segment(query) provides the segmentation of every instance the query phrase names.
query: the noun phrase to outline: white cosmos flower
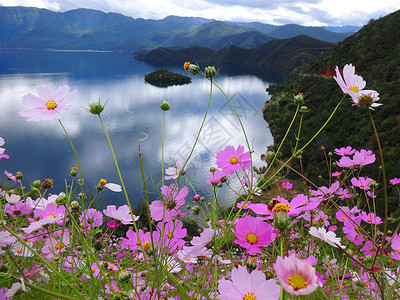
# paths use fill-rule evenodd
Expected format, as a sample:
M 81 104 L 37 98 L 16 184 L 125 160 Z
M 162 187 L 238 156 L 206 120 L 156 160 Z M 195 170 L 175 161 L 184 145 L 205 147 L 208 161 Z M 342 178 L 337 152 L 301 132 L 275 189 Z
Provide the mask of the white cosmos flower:
M 309 233 L 313 236 L 322 240 L 326 242 L 332 246 L 336 247 L 345 248 L 345 246 L 341 245 L 341 239 L 340 237 L 336 237 L 336 234 L 332 231 L 328 231 L 328 233 L 324 227 L 317 228 L 315 227 L 311 227 L 309 231 Z

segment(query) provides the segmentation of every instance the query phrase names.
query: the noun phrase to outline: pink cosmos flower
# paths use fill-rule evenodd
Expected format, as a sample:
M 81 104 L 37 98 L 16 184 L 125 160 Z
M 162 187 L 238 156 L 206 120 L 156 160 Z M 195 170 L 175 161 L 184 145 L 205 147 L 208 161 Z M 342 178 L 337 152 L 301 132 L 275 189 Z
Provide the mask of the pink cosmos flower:
M 171 184 L 170 187 L 166 186 L 161 187 L 161 192 L 164 200 L 158 200 L 154 201 L 149 205 L 151 217 L 153 220 L 158 221 L 162 220 L 164 217 L 164 221 L 168 221 L 181 213 L 177 210 L 185 203 L 185 198 L 188 193 L 188 189 L 185 185 L 179 192 L 178 189 L 178 185 L 174 184 Z
M 272 226 L 268 223 L 263 221 L 259 218 L 249 216 L 245 216 L 247 217 L 240 218 L 236 223 L 235 231 L 233 228 L 232 231 L 236 236 L 237 240 L 233 241 L 238 244 L 245 249 L 248 254 L 261 253 L 260 247 L 266 247 L 270 245 L 273 240 L 273 230 Z
M 288 190 L 292 189 L 293 186 L 292 183 L 288 182 L 282 182 L 282 184 L 281 184 L 283 189 L 287 189 Z
M 364 190 L 370 190 L 370 188 L 369 183 L 373 180 L 370 178 L 359 177 L 358 180 L 356 177 L 352 177 L 354 178 L 351 178 L 351 184 L 355 187 L 357 187 Z
M 236 268 L 232 269 L 231 276 L 231 280 L 221 279 L 218 282 L 218 290 L 220 294 L 217 297 L 218 299 L 225 300 L 275 300 L 279 299 L 280 295 L 280 287 L 276 284 L 275 279 L 266 280 L 265 275 L 261 270 L 254 270 L 249 274 L 246 267 L 239 265 L 237 269 Z
M 349 146 L 345 147 L 342 147 L 338 149 L 337 147 L 334 152 L 334 153 L 341 156 L 351 155 L 355 153 L 356 150 Z
M 49 86 L 44 85 L 37 88 L 37 92 L 38 96 L 31 94 L 30 93 L 24 96 L 22 101 L 22 103 L 32 108 L 25 110 L 18 111 L 20 116 L 30 118 L 26 121 L 31 121 L 52 120 L 61 118 L 61 113 L 68 110 L 71 106 L 71 102 L 77 94 L 77 90 L 70 91 L 69 85 L 63 85 L 58 87 L 55 94 Z
M 343 172 L 337 171 L 335 172 L 334 172 L 330 175 L 333 177 L 340 177 L 342 173 Z
M 224 179 L 225 180 L 227 176 L 228 175 L 223 172 L 219 170 L 215 170 L 214 172 L 210 172 L 209 174 L 209 178 L 207 179 L 206 180 L 206 184 L 210 185 L 217 186 L 223 183 Z
M 341 200 L 346 200 L 344 199 L 349 198 L 353 195 L 349 193 L 348 189 L 339 188 L 336 192 L 336 194 L 340 196 Z
M 212 240 L 215 234 L 214 230 L 210 228 L 204 228 L 203 232 L 198 236 L 194 236 L 190 243 L 191 243 L 191 246 L 186 247 L 186 246 L 183 247 L 184 253 L 185 251 L 185 256 L 190 257 L 188 256 L 193 257 L 197 256 L 201 251 L 202 253 L 207 244 L 209 244 Z
M 188 161 L 184 167 L 184 162 L 182 158 L 178 156 L 178 157 L 175 158 L 175 162 L 176 168 L 174 167 L 170 167 L 165 170 L 166 176 L 164 177 L 166 181 L 167 180 L 174 179 L 178 178 L 179 175 L 181 175 L 185 174 L 187 168 L 188 168 L 189 163 Z
M 5 170 L 4 169 L 4 174 L 9 178 L 7 179 L 12 180 L 16 183 L 19 183 L 19 180 L 11 173 Z
M 164 236 L 163 240 L 164 244 L 164 248 L 162 248 L 166 251 L 173 251 L 177 249 L 178 247 L 182 247 L 185 243 L 184 238 L 185 238 L 187 233 L 187 229 L 183 227 L 183 222 L 177 219 L 176 221 L 171 220 L 165 223 L 164 224 L 164 230 L 163 227 L 163 222 L 159 222 L 157 225 L 158 229 L 161 234 L 162 230 L 164 232 Z
M 344 222 L 343 233 L 347 234 L 346 235 L 346 238 L 353 243 L 358 246 L 362 244 L 364 242 L 364 238 L 360 231 L 361 216 L 360 215 L 356 217 L 352 216 L 351 221 L 347 218 Z
M 14 204 L 6 203 L 4 207 L 4 212 L 12 216 L 20 216 L 29 215 L 33 210 L 29 204 L 28 204 L 23 201 L 20 201 Z
M 127 239 L 123 238 L 122 239 L 122 248 L 127 248 L 127 247 L 131 250 L 141 250 L 141 245 L 145 251 L 151 246 L 152 237 L 150 232 L 146 232 L 146 233 L 141 229 L 139 229 L 139 241 L 138 238 L 138 234 L 134 231 L 130 229 L 126 232 L 126 235 Z M 159 241 L 160 236 L 160 232 L 156 230 L 157 231 L 153 231 L 153 240 L 155 244 Z
M 366 83 L 361 76 L 355 74 L 355 67 L 350 64 L 346 64 L 343 69 L 343 78 L 340 72 L 338 67 L 337 65 L 335 69 L 336 73 L 336 76 L 332 77 L 335 79 L 339 86 L 345 94 L 350 94 L 351 92 L 356 93 L 357 93 L 366 87 Z
M 309 263 L 299 260 L 295 255 L 291 255 L 288 257 L 283 258 L 278 256 L 276 261 L 273 265 L 278 278 L 281 285 L 288 293 L 299 296 L 300 295 L 307 295 L 313 293 L 318 287 L 318 278 L 316 274 L 316 270 Z
M 374 160 L 376 159 L 375 154 L 373 154 L 371 150 L 367 150 L 361 149 L 360 151 L 356 151 L 354 154 L 352 159 L 349 157 L 345 156 L 340 159 L 336 164 L 340 167 L 348 167 L 348 168 L 360 166 L 364 166 L 370 164 L 371 164 L 376 161 Z
M 79 221 L 89 229 L 93 228 L 94 227 L 98 227 L 102 225 L 103 223 L 103 214 L 99 211 L 93 208 L 90 208 L 85 211 L 87 212 L 82 212 L 82 213 L 79 218 Z
M 126 225 L 133 224 L 132 216 L 129 208 L 126 204 L 122 206 L 117 209 L 115 205 L 110 205 L 104 210 L 103 211 L 104 215 L 108 216 L 109 217 L 120 221 L 121 223 Z M 133 215 L 134 222 L 135 220 L 136 222 L 139 218 L 140 217 Z
M 9 159 L 9 155 L 5 154 L 4 153 L 5 149 L 4 148 L 0 148 L 0 159 L 5 158 L 5 159 Z M 0 146 L 4 145 L 5 142 L 3 138 L 1 136 L 0 138 Z
M 232 146 L 228 146 L 223 150 L 218 152 L 216 156 L 217 160 L 217 165 L 225 174 L 229 175 L 233 174 L 236 170 L 245 170 L 249 168 L 251 164 L 250 157 L 250 152 L 244 153 L 244 146 L 239 145 L 237 149 Z
M 392 178 L 394 179 L 390 179 L 389 182 L 391 185 L 396 185 L 400 183 L 400 178 Z
M 367 213 L 363 211 L 360 214 L 362 220 L 366 222 L 366 223 L 373 224 L 377 225 L 383 223 L 382 219 L 378 216 L 376 216 L 373 212 Z
M 392 239 L 391 244 L 391 248 L 396 252 L 391 253 L 390 257 L 393 259 L 398 260 L 400 260 L 400 235 L 397 233 Z
M 6 193 L 5 196 L 6 201 L 11 204 L 15 204 L 19 202 L 21 200 L 21 196 L 17 195 L 18 194 L 14 194 L 8 195 L 10 194 Z

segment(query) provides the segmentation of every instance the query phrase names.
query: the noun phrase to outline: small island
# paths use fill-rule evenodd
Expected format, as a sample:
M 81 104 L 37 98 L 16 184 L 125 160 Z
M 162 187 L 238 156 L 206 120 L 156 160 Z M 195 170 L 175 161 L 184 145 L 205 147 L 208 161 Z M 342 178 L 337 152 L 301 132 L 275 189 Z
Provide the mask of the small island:
M 145 82 L 146 82 L 155 86 L 160 87 L 166 87 L 174 85 L 180 85 L 187 84 L 191 82 L 191 78 L 177 73 L 172 72 L 166 69 L 160 69 L 155 71 L 148 74 L 145 74 Z

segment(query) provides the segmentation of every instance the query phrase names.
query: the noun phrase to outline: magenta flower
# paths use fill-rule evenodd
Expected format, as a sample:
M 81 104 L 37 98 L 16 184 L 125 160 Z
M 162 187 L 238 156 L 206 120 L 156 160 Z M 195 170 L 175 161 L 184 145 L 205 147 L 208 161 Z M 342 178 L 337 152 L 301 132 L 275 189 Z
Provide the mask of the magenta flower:
M 266 280 L 265 275 L 261 270 L 254 270 L 249 274 L 246 267 L 239 265 L 237 269 L 236 268 L 232 269 L 231 280 L 221 279 L 218 282 L 218 290 L 220 294 L 216 297 L 219 299 L 224 300 L 276 300 L 280 298 L 280 287 L 276 284 L 275 279 Z
M 343 172 L 337 171 L 335 172 L 334 172 L 330 175 L 333 177 L 340 177 L 342 173 Z
M 121 223 L 126 225 L 133 224 L 133 222 L 132 217 L 136 222 L 139 218 L 140 217 L 133 215 L 134 216 L 131 215 L 129 207 L 126 205 L 121 206 L 117 210 L 115 205 L 110 205 L 104 210 L 103 211 L 104 215 L 108 216 L 109 217 L 120 221 Z
M 261 253 L 260 247 L 266 247 L 270 245 L 273 239 L 273 229 L 271 225 L 266 222 L 262 221 L 262 219 L 248 216 L 238 219 L 236 226 L 236 230 L 232 229 L 232 232 L 237 236 L 237 240 L 233 241 L 238 244 L 245 249 L 248 254 Z
M 188 189 L 185 185 L 179 192 L 178 189 L 178 185 L 174 184 L 171 184 L 170 187 L 166 186 L 161 187 L 161 192 L 163 197 L 163 201 L 159 200 L 154 201 L 149 205 L 151 217 L 153 220 L 158 221 L 162 220 L 164 217 L 164 221 L 168 221 L 181 213 L 177 210 L 185 203 L 185 198 L 188 193 Z
M 364 242 L 364 238 L 360 231 L 361 216 L 356 216 L 358 217 L 351 216 L 351 221 L 348 219 L 344 220 L 344 224 L 343 231 L 346 235 L 346 238 L 357 246 L 362 244 Z
M 9 155 L 5 154 L 4 153 L 5 149 L 4 148 L 0 148 L 0 159 L 5 158 L 5 159 L 9 159 Z M 3 138 L 1 136 L 0 138 L 0 146 L 3 146 L 5 142 Z
M 396 185 L 400 183 L 400 178 L 392 178 L 394 179 L 390 179 L 389 182 L 391 185 Z
M 111 229 L 113 229 L 119 226 L 119 224 L 112 220 L 108 222 L 107 223 L 107 227 Z
M 288 182 L 282 182 L 282 184 L 281 184 L 283 189 L 289 190 L 292 189 L 293 186 L 292 183 Z
M 354 154 L 356 150 L 349 146 L 345 147 L 342 147 L 338 149 L 337 147 L 334 152 L 334 153 L 341 156 L 352 155 Z
M 44 85 L 37 88 L 38 97 L 30 93 L 24 96 L 22 101 L 22 103 L 32 108 L 25 110 L 18 111 L 20 116 L 30 118 L 26 121 L 31 121 L 52 120 L 61 118 L 61 113 L 68 110 L 71 105 L 70 103 L 77 94 L 77 90 L 70 91 L 69 86 L 65 85 L 58 87 L 54 94 L 49 86 Z
M 217 153 L 216 157 L 217 159 L 217 165 L 225 174 L 229 175 L 233 174 L 236 170 L 245 170 L 249 168 L 251 164 L 250 157 L 250 153 L 248 152 L 244 153 L 244 147 L 240 145 L 236 149 L 232 146 L 228 146 L 223 150 Z
M 352 177 L 354 178 L 351 178 L 351 184 L 355 187 L 357 187 L 364 190 L 369 190 L 370 188 L 369 183 L 373 180 L 370 178 L 359 177 L 358 180 L 356 177 Z
M 318 287 L 318 278 L 315 269 L 309 263 L 299 260 L 295 255 L 291 255 L 291 256 L 283 258 L 278 256 L 276 261 L 273 265 L 278 278 L 281 285 L 288 293 L 295 295 L 307 295 L 313 293 Z

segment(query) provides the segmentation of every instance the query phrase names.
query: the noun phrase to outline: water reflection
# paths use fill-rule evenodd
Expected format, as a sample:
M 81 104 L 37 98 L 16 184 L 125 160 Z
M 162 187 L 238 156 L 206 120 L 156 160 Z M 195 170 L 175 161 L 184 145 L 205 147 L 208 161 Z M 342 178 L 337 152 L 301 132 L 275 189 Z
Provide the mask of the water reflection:
M 102 116 L 114 146 L 121 170 L 131 198 L 135 202 L 144 199 L 138 159 L 138 141 L 147 133 L 148 139 L 141 144 L 144 164 L 155 185 L 161 184 L 161 155 L 160 124 L 162 112 L 158 106 L 165 98 L 171 102 L 172 110 L 166 112 L 164 127 L 164 151 L 167 167 L 172 166 L 176 155 L 187 156 L 194 142 L 205 112 L 210 90 L 210 83 L 203 78 L 195 77 L 190 85 L 160 88 L 144 83 L 143 74 L 155 70 L 151 66 L 125 58 L 115 53 L 74 53 L 74 60 L 70 61 L 67 68 L 63 63 L 71 59 L 71 53 L 58 53 L 50 61 L 63 60 L 56 66 L 46 66 L 44 54 L 35 53 L 38 65 L 34 65 L 32 57 L 25 57 L 17 61 L 7 62 L 0 58 L 0 97 L 1 101 L 0 118 L 0 135 L 6 139 L 6 153 L 10 155 L 10 160 L 0 160 L 0 170 L 23 171 L 25 185 L 35 179 L 54 178 L 56 183 L 55 193 L 63 190 L 65 179 L 69 180 L 68 175 L 70 167 L 76 166 L 75 156 L 62 130 L 57 121 L 29 122 L 18 116 L 18 110 L 26 108 L 21 103 L 22 96 L 30 92 L 34 93 L 38 85 L 48 84 L 55 88 L 59 85 L 66 84 L 79 91 L 75 105 L 63 116 L 62 121 L 72 139 L 80 158 L 82 170 L 89 187 L 93 188 L 101 177 L 111 182 L 118 182 L 118 178 L 107 141 L 97 117 L 81 109 L 94 99 L 109 100 L 107 107 Z M 231 107 L 219 90 L 213 87 L 210 110 L 186 175 L 199 193 L 211 197 L 211 190 L 204 182 L 208 175 L 208 169 L 215 164 L 215 153 L 228 145 L 245 145 L 244 135 Z M 260 165 L 259 156 L 273 140 L 266 123 L 263 119 L 261 109 L 268 98 L 265 89 L 268 83 L 254 76 L 247 75 L 231 77 L 219 74 L 215 81 L 233 102 L 243 122 L 252 149 L 256 165 Z M 124 204 L 123 195 L 107 191 L 101 194 L 103 203 Z M 235 196 L 227 190 L 222 193 L 225 205 L 231 203 Z M 150 193 L 153 198 L 158 197 L 154 191 Z

